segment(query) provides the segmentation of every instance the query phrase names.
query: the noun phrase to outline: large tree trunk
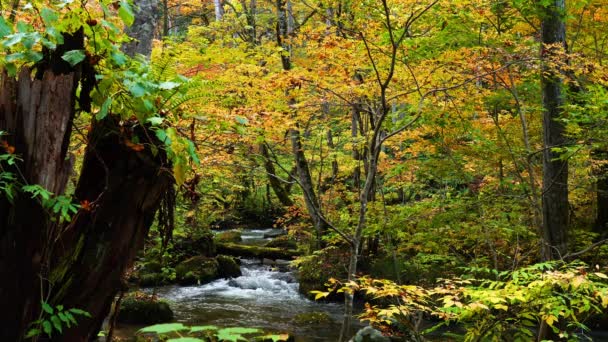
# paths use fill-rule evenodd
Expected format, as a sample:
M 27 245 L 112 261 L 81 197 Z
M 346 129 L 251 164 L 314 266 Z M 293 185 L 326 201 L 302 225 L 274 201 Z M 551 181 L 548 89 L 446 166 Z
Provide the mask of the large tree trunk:
M 553 0 L 550 5 L 544 8 L 542 20 L 542 50 L 541 57 L 545 62 L 541 75 L 542 97 L 544 109 L 543 125 L 544 131 L 543 173 L 543 194 L 542 198 L 543 214 L 543 235 L 542 254 L 544 260 L 558 259 L 567 252 L 567 230 L 569 209 L 568 202 L 568 164 L 567 160 L 560 159 L 560 154 L 555 152 L 552 148 L 563 146 L 565 140 L 563 123 L 559 120 L 562 115 L 562 107 L 564 103 L 563 82 L 559 71 L 549 65 L 557 61 L 557 54 L 565 50 L 565 25 L 564 21 L 565 9 L 565 0 Z
M 136 253 L 141 247 L 163 197 L 171 187 L 173 177 L 166 171 L 162 171 L 160 166 L 166 163 L 161 154 L 154 157 L 150 150 L 135 152 L 124 144 L 124 135 L 118 133 L 121 127 L 113 117 L 95 124 L 91 132 L 80 178 L 75 195 L 80 202 L 89 201 L 93 204 L 90 211 L 80 211 L 55 245 L 56 250 L 53 258 L 51 278 L 54 282 L 56 293 L 51 293 L 52 303 L 81 308 L 89 312 L 94 317 L 79 323 L 77 327 L 66 332 L 62 337 L 61 341 L 80 341 L 94 338 L 110 308 L 113 299 L 122 286 L 122 277 L 133 262 Z M 130 133 L 143 137 L 145 132 L 141 129 Z
M 133 25 L 128 28 L 126 32 L 129 36 L 135 39 L 124 46 L 123 51 L 128 55 L 133 56 L 136 54 L 141 54 L 145 56 L 149 56 L 152 49 L 152 44 L 156 27 L 160 16 L 158 0 L 136 0 L 134 4 L 136 8 L 135 19 Z M 168 21 L 169 17 L 168 9 L 165 1 L 163 4 L 164 13 L 163 26 L 163 35 L 168 35 L 169 25 Z
M 53 341 L 87 341 L 95 338 L 115 296 L 121 287 L 121 281 L 125 271 L 132 263 L 137 249 L 141 246 L 164 194 L 171 190 L 172 176 L 166 172 L 168 164 L 163 149 L 159 147 L 155 157 L 149 148 L 136 152 L 126 144 L 134 137 L 152 144 L 161 145 L 159 141 L 149 141 L 141 125 L 108 116 L 101 122 L 93 122 L 87 138 L 87 145 L 81 173 L 74 197 L 82 206 L 69 223 L 60 221 L 56 214 L 26 193 L 19 193 L 12 202 L 4 193 L 0 194 L 0 276 L 4 280 L 0 290 L 0 341 L 21 341 L 33 321 L 45 315 L 41 313 L 41 300 L 53 306 L 62 305 L 66 308 L 78 308 L 91 313 L 91 318 L 77 317 L 78 326 L 63 330 L 63 334 L 53 334 Z M 71 174 L 73 161 L 68 151 L 76 105 L 76 89 L 81 86 L 79 101 L 81 109 L 89 106 L 87 94 L 90 66 L 83 65 L 74 70 L 60 59 L 64 51 L 80 48 L 72 44 L 83 44 L 82 36 L 67 36 L 65 42 L 73 45 L 60 47 L 37 66 L 36 78 L 32 79 L 30 70 L 23 69 L 17 80 L 3 74 L 0 81 L 0 130 L 8 132 L 7 143 L 15 148 L 15 152 L 22 160 L 12 167 L 3 164 L 3 169 L 12 172 L 21 184 L 39 185 L 57 196 L 64 194 L 68 178 Z
M 37 184 L 56 194 L 63 194 L 71 168 L 70 159 L 66 160 L 72 120 L 74 116 L 74 97 L 78 81 L 76 73 L 57 75 L 48 70 L 40 80 L 30 78 L 31 71 L 23 68 L 18 81 L 2 73 L 0 96 L 0 130 L 8 132 L 7 141 L 22 159 L 11 171 L 23 184 Z M 19 194 L 12 203 L 1 193 L 0 200 L 0 277 L 2 281 L 0 288 L 0 341 L 20 341 L 28 324 L 38 318 L 41 298 L 40 286 L 48 272 L 44 255 L 48 249 L 48 235 L 56 230 L 56 226 L 48 220 L 48 216 L 44 208 L 27 194 Z
M 69 224 L 59 224 L 38 201 L 25 194 L 20 194 L 12 204 L 5 196 L 0 199 L 0 275 L 4 280 L 0 292 L 1 314 L 0 341 L 20 341 L 29 324 L 39 317 L 41 299 L 54 306 L 61 304 L 68 308 L 77 307 L 93 315 L 90 319 L 79 318 L 78 326 L 64 331 L 63 335 L 53 338 L 58 341 L 85 341 L 95 337 L 115 295 L 121 286 L 121 279 L 148 231 L 163 194 L 170 188 L 172 179 L 169 174 L 161 172 L 161 165 L 166 163 L 161 152 L 154 158 L 150 150 L 135 152 L 124 144 L 128 135 L 144 136 L 142 129 L 135 131 L 128 129 L 134 125 L 119 127 L 117 119 L 110 117 L 93 124 L 79 182 L 75 193 L 76 201 L 91 203 L 78 211 Z M 45 72 L 42 80 L 30 80 L 30 70 L 24 69 L 17 81 L 3 74 L 0 96 L 0 129 L 9 132 L 9 142 L 23 159 L 14 172 L 23 176 L 22 183 L 37 184 L 58 195 L 64 192 L 72 164 L 67 152 L 74 110 L 75 91 L 78 84 L 75 73 L 56 75 L 49 71 Z

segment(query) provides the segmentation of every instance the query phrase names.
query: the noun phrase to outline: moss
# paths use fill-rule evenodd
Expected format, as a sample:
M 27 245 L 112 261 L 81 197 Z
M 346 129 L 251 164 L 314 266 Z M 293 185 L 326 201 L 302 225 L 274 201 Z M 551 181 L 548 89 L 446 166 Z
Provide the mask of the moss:
M 219 265 L 216 259 L 203 256 L 196 256 L 183 261 L 176 266 L 176 279 L 179 284 L 183 285 L 204 284 L 219 278 Z
M 335 321 L 325 312 L 308 312 L 306 313 L 297 314 L 294 318 L 294 322 L 299 325 L 313 325 L 330 324 Z
M 289 260 L 298 255 L 299 253 L 294 250 L 257 246 L 243 245 L 232 243 L 217 243 L 217 249 L 218 253 L 235 256 L 245 257 L 249 257 L 275 259 L 282 259 Z
M 283 235 L 275 238 L 268 242 L 264 245 L 266 247 L 277 248 L 290 249 L 294 249 L 294 251 L 297 247 L 296 242 L 292 238 L 287 235 Z
M 150 273 L 146 274 L 143 274 L 139 276 L 139 280 L 138 282 L 140 286 L 145 287 L 152 287 L 156 286 L 165 285 L 169 283 L 161 273 Z
M 140 271 L 140 273 L 144 274 L 145 273 L 160 273 L 162 270 L 162 266 L 160 262 L 156 261 L 150 261 L 145 263 L 144 263 Z
M 219 265 L 219 276 L 223 278 L 228 278 L 241 276 L 242 274 L 240 267 L 237 263 L 235 258 L 229 256 L 221 255 L 217 255 L 216 259 Z
M 216 242 L 225 243 L 237 243 L 242 241 L 241 231 L 239 230 L 230 230 L 226 231 L 223 231 L 216 234 L 214 238 Z
M 153 324 L 170 322 L 173 318 L 173 312 L 166 302 L 157 300 L 153 297 L 144 294 L 139 292 L 128 294 L 123 300 L 122 300 L 117 320 L 122 323 L 135 324 Z
M 200 233 L 200 236 L 194 240 L 190 238 L 183 238 L 174 242 L 173 246 L 169 252 L 181 260 L 191 257 L 201 255 L 211 257 L 215 255 L 216 253 L 213 233 L 208 230 Z

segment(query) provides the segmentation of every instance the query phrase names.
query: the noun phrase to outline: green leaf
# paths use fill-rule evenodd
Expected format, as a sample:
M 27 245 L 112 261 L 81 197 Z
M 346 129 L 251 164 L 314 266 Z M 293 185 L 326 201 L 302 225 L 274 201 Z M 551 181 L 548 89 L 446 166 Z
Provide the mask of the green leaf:
M 45 7 L 41 10 L 40 14 L 46 26 L 50 26 L 51 25 L 56 21 L 58 20 L 59 16 L 56 12 L 51 9 L 47 7 Z
M 110 53 L 110 57 L 113 62 L 119 66 L 122 66 L 126 64 L 127 60 L 127 59 L 126 55 L 119 51 L 114 51 Z
M 123 21 L 127 26 L 131 26 L 133 24 L 134 20 L 134 14 L 130 5 L 127 1 L 123 0 L 120 1 L 120 6 L 118 11 L 118 15 Z
M 164 334 L 172 332 L 184 330 L 188 330 L 189 328 L 180 323 L 168 323 L 166 324 L 159 324 L 146 327 L 139 330 L 138 329 L 138 333 L 149 333 Z
M 76 308 L 73 308 L 69 309 L 69 311 L 75 314 L 76 314 L 91 318 L 91 314 L 90 316 L 89 312 Z
M 194 326 L 190 328 L 190 332 L 196 332 L 212 330 L 216 330 L 220 329 L 216 326 L 211 325 L 208 325 L 204 326 Z
M 56 330 L 57 330 L 61 333 L 62 333 L 62 329 L 61 320 L 57 317 L 59 316 L 54 315 L 50 317 L 50 319 L 52 323 Z
M 196 165 L 199 165 L 200 164 L 200 160 L 196 152 L 196 150 L 193 142 L 189 140 L 187 140 L 187 149 L 188 153 L 192 160 Z
M 83 61 L 86 56 L 83 50 L 70 50 L 72 51 L 67 51 L 62 57 L 62 59 L 66 61 L 72 66 L 74 66 L 79 63 Z
M 134 97 L 141 97 L 145 95 L 146 91 L 144 87 L 139 83 L 138 82 L 134 82 L 129 85 L 129 90 Z
M 54 312 L 53 308 L 47 303 L 46 302 L 42 302 L 42 307 L 43 311 L 47 312 L 47 313 L 52 315 Z
M 43 331 L 49 336 L 52 336 L 52 326 L 50 322 L 46 320 L 42 322 Z
M 167 342 L 204 342 L 206 341 L 201 339 L 190 337 L 179 337 L 181 338 L 176 338 L 168 339 Z
M 158 89 L 169 90 L 179 87 L 181 85 L 180 83 L 167 81 L 167 82 L 160 83 L 158 87 L 160 88 Z
M 154 126 L 157 126 L 162 124 L 164 120 L 162 117 L 158 117 L 156 115 L 155 117 L 151 117 L 147 119 L 147 122 Z
M 24 33 L 15 33 L 6 36 L 7 40 L 4 41 L 2 45 L 5 47 L 10 47 L 22 41 L 22 39 L 27 35 Z
M 255 328 L 231 327 L 233 328 L 227 328 L 219 330 L 217 334 L 218 340 L 225 340 L 235 342 L 243 340 L 247 342 L 247 339 L 241 335 L 248 334 L 260 332 L 260 330 Z
M 40 335 L 41 331 L 42 330 L 35 328 L 33 328 L 29 330 L 25 337 L 27 339 L 36 336 Z
M 4 38 L 5 37 L 13 32 L 12 27 L 4 18 L 5 17 L 0 16 L 0 38 Z
M 112 104 L 112 100 L 109 96 L 104 102 L 101 107 L 99 112 L 96 115 L 96 120 L 100 121 L 106 117 L 108 113 L 110 105 Z
M 243 125 L 247 125 L 249 123 L 247 118 L 239 116 L 235 116 L 237 117 L 235 118 L 237 122 Z

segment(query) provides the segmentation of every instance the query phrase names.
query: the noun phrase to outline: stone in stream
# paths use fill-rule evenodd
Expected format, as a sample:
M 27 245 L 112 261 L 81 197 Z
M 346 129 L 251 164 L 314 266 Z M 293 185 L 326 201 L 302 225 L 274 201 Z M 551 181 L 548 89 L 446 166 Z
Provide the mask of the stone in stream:
M 275 231 L 262 234 L 264 239 L 275 238 L 282 236 L 287 235 L 287 232 L 283 230 L 279 230 L 281 231 Z
M 216 257 L 219 267 L 219 276 L 223 278 L 233 278 L 241 276 L 242 274 L 240 267 L 234 257 L 223 255 L 219 255 Z
M 242 234 L 240 230 L 227 230 L 229 231 L 224 231 L 216 233 L 214 237 L 214 238 L 216 242 L 221 242 L 238 243 L 242 241 Z
M 391 340 L 389 337 L 383 336 L 381 332 L 371 327 L 370 325 L 359 330 L 353 338 L 348 342 L 390 342 Z
M 153 324 L 169 322 L 173 320 L 173 312 L 169 306 L 165 301 L 159 300 L 152 296 L 147 295 L 140 292 L 136 292 L 127 294 L 121 303 L 117 319 L 119 323 L 138 324 Z
M 216 259 L 203 256 L 195 256 L 179 263 L 175 269 L 177 282 L 181 285 L 191 285 L 208 283 L 216 279 L 220 278 L 219 265 L 218 261 Z

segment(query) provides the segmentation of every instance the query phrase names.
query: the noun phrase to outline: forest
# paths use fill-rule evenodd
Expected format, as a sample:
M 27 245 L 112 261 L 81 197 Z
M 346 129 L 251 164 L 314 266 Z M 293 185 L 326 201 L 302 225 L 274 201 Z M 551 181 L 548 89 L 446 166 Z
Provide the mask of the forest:
M 425 341 L 608 341 L 608 67 L 608 1 L 599 0 L 11 0 L 0 5 L 0 341 L 141 341 L 198 342 L 240 341 L 352 342 Z

